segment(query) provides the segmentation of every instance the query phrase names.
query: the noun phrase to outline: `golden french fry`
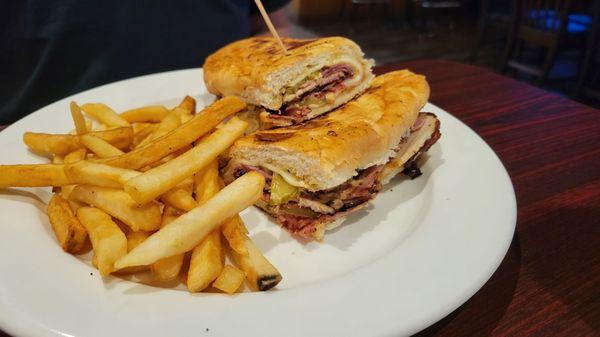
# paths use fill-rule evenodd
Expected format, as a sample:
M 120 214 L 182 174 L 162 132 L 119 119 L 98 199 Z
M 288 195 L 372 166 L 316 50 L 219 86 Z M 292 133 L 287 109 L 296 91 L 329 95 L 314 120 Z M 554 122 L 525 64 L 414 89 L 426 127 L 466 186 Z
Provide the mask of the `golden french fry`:
M 72 101 L 70 103 L 70 109 L 72 118 L 75 126 L 76 134 L 80 134 L 78 135 L 84 134 L 88 132 L 88 130 L 85 119 L 82 113 L 80 108 L 77 104 L 76 102 Z
M 221 227 L 221 231 L 223 235 L 227 241 L 231 249 L 237 253 L 244 256 L 248 256 L 248 251 L 246 247 L 246 243 L 247 233 L 246 229 L 241 220 L 240 216 L 235 216 L 224 223 Z
M 132 123 L 133 136 L 132 147 L 134 148 L 143 141 L 152 133 L 156 130 L 158 124 L 152 123 Z
M 159 122 L 168 115 L 170 111 L 165 107 L 161 105 L 154 105 L 152 106 L 147 106 L 134 109 L 128 110 L 120 114 L 121 117 L 130 123 L 134 123 L 145 122 L 155 123 Z
M 239 289 L 243 282 L 246 277 L 245 272 L 235 267 L 230 265 L 226 265 L 223 269 L 221 273 L 218 277 L 213 284 L 213 288 L 214 287 L 225 292 L 229 294 L 233 294 Z
M 182 211 L 189 211 L 197 206 L 196 202 L 192 196 L 192 190 L 188 188 L 184 187 L 179 187 L 179 185 L 174 188 L 168 191 L 161 195 L 161 200 L 165 203 Z
M 127 237 L 127 250 L 128 252 L 132 250 L 151 235 L 151 232 L 145 231 L 131 231 L 126 235 Z
M 71 164 L 65 164 L 64 170 L 69 180 L 76 184 L 82 184 L 115 188 L 121 189 L 126 181 L 140 174 L 140 172 L 93 162 L 84 160 Z
M 193 115 L 188 113 L 184 113 L 186 114 L 180 114 L 180 118 L 181 124 L 187 123 L 187 122 L 193 118 Z
M 84 147 L 83 149 L 76 150 L 68 154 L 64 157 L 64 161 L 65 165 L 71 165 L 71 164 L 85 159 L 87 151 Z M 60 189 L 60 195 L 64 198 L 68 200 L 71 193 L 75 186 L 75 181 L 71 181 L 74 184 L 62 186 Z M 65 175 L 66 173 L 66 166 L 65 168 Z M 78 207 L 72 209 L 76 210 Z
M 87 150 L 84 148 L 73 151 L 64 157 L 64 162 L 65 164 L 69 164 L 77 162 L 86 158 Z
M 76 212 L 76 210 L 82 207 L 85 207 L 86 205 L 80 202 L 68 199 L 67 201 L 68 201 L 70 205 L 72 210 L 75 212 Z M 64 197 L 63 197 L 63 198 L 67 199 Z M 61 195 L 62 197 L 62 194 Z
M 159 123 L 154 132 L 153 132 L 141 142 L 138 146 L 143 146 L 160 137 L 170 132 L 175 129 L 181 125 L 181 116 L 180 118 L 181 113 L 177 111 L 173 111 L 168 115 Z
M 236 139 L 242 136 L 248 124 L 233 116 L 227 123 L 210 135 L 205 138 L 193 148 L 185 153 L 167 163 L 151 169 L 136 177 L 128 181 L 124 186 L 125 191 L 131 195 L 135 200 L 141 203 L 148 202 L 172 188 L 186 178 L 191 176 L 215 159 L 222 152 L 232 145 Z
M 64 164 L 28 164 L 26 165 L 0 165 L 0 188 L 13 187 L 32 187 L 55 186 L 62 186 L 71 184 L 64 172 Z
M 105 124 L 109 126 L 126 127 L 130 126 L 129 122 L 119 115 L 116 112 L 106 105 L 101 103 L 89 103 L 81 106 L 81 110 L 87 115 L 91 118 L 101 123 Z
M 262 194 L 265 181 L 264 177 L 256 172 L 248 172 L 227 186 L 205 203 L 182 215 L 172 222 L 159 230 L 128 254 L 117 262 L 117 269 L 135 265 L 145 265 L 153 263 L 162 258 L 184 253 L 195 247 L 200 242 L 213 230 L 226 220 L 248 207 L 258 200 Z
M 96 208 L 90 207 L 82 207 L 77 210 L 77 217 L 89 234 L 96 258 L 99 271 L 104 276 L 108 275 L 114 271 L 113 263 L 117 260 L 127 254 L 127 240 L 125 236 L 118 226 L 114 223 L 109 215 Z
M 231 254 L 236 263 L 246 274 L 249 287 L 255 291 L 266 291 L 276 286 L 282 279 L 282 277 L 278 270 L 269 262 L 246 234 L 243 234 L 244 242 L 247 253 L 246 255 L 239 253 L 232 249 Z M 245 230 L 245 226 L 239 217 L 237 217 L 239 223 Z
M 151 269 L 154 278 L 159 281 L 164 282 L 172 281 L 178 277 L 182 268 L 184 260 L 184 254 L 179 254 L 161 259 L 152 264 Z
M 38 133 L 26 132 L 23 136 L 24 143 L 34 152 L 46 156 L 50 156 L 55 155 L 64 156 L 69 153 L 85 147 L 79 142 L 79 137 L 75 135 Z M 119 149 L 127 148 L 131 143 L 133 138 L 132 128 L 128 127 L 126 128 L 118 128 L 104 131 L 90 132 L 88 134 L 101 138 Z
M 196 104 L 196 100 L 192 97 L 188 95 L 180 102 L 180 103 L 177 108 L 180 108 L 185 110 L 189 113 L 191 114 L 195 114 Z
M 127 242 L 127 253 L 136 247 L 148 237 L 151 235 L 151 232 L 143 231 L 130 231 L 126 234 Z M 121 274 L 134 273 L 143 271 L 148 270 L 148 266 L 137 266 L 121 269 L 114 272 Z
M 48 205 L 47 212 L 53 230 L 59 243 L 64 251 L 73 254 L 79 253 L 85 248 L 88 235 L 86 230 L 80 223 L 72 209 L 68 201 L 60 196 L 55 194 L 51 199 Z
M 197 203 L 201 204 L 207 201 L 214 196 L 217 192 L 223 188 L 224 184 L 219 176 L 218 165 L 218 160 L 214 160 L 208 164 L 194 175 L 194 192 Z
M 85 134 L 80 136 L 80 142 L 87 148 L 101 158 L 105 158 L 122 155 L 124 152 L 102 139 L 93 135 L 89 134 Z
M 96 207 L 116 218 L 120 220 L 128 226 L 134 231 L 144 230 L 150 231 L 160 228 L 161 218 L 160 206 L 155 202 L 140 205 L 133 200 L 128 194 L 120 190 L 104 187 L 85 185 L 77 185 L 71 194 L 70 198 Z
M 190 144 L 213 129 L 223 120 L 229 116 L 245 108 L 245 103 L 237 97 L 230 96 L 219 100 L 207 107 L 200 113 L 196 114 L 191 120 L 165 135 L 142 147 L 136 149 L 119 157 L 106 159 L 101 162 L 109 165 L 134 169 L 139 169 L 157 161 L 166 156 Z
M 54 155 L 52 158 L 52 164 L 60 164 L 64 163 L 64 158 L 62 156 Z
M 162 158 L 158 161 L 150 164 L 151 165 L 146 166 L 147 169 L 141 169 L 141 171 L 145 172 L 152 168 L 159 166 L 163 164 L 172 160 L 182 154 L 190 150 L 193 147 L 190 145 L 188 145 L 175 152 L 172 153 Z
M 187 280 L 187 287 L 190 292 L 198 292 L 203 290 L 209 286 L 220 274 L 223 267 L 224 257 L 219 229 L 217 228 L 210 233 L 206 238 L 192 250 Z M 196 186 L 196 201 L 200 205 L 211 199 L 222 188 L 223 184 L 219 176 L 217 160 L 213 160 L 210 164 L 197 173 L 194 178 Z
M 222 248 L 220 233 L 217 228 L 210 233 L 193 249 L 190 261 L 187 280 L 187 287 L 190 292 L 198 292 L 203 290 L 209 286 L 219 275 L 223 267 L 224 256 Z
M 176 279 L 180 272 L 184 261 L 184 254 L 178 254 L 176 255 L 161 259 L 151 265 L 151 270 L 155 279 L 163 282 L 167 282 Z M 180 216 L 180 213 L 172 207 L 166 206 L 163 212 L 162 224 L 161 227 L 165 226 Z

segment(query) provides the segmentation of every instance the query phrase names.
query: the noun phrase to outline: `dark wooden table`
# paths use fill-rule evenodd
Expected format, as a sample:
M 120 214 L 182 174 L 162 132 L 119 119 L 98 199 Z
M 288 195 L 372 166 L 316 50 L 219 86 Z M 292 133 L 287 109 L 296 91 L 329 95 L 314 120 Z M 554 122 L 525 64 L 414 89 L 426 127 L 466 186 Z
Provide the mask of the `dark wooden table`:
M 378 73 L 405 68 L 426 75 L 432 88 L 431 101 L 456 116 L 480 134 L 498 154 L 510 174 L 516 191 L 518 204 L 518 220 L 516 233 L 507 255 L 499 268 L 483 288 L 466 303 L 447 317 L 417 335 L 425 336 L 588 336 L 600 334 L 600 111 L 480 68 L 446 61 L 410 61 L 375 68 Z
M 516 232 L 507 255 L 498 269 L 484 287 L 466 303 L 444 319 L 417 335 L 425 336 L 600 336 L 600 111 L 481 68 L 445 61 L 419 60 L 377 67 L 378 73 L 405 68 L 426 75 L 431 87 L 431 101 L 457 117 L 482 136 L 498 155 L 508 170 L 515 188 L 518 206 L 518 216 Z

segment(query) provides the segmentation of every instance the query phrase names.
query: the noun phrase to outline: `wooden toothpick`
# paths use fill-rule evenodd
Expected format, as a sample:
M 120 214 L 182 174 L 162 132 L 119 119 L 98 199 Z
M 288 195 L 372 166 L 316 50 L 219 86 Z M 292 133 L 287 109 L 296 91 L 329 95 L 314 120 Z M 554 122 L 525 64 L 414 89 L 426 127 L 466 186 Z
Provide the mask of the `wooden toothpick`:
M 278 34 L 269 17 L 261 1 L 262 0 L 255 0 L 255 2 L 267 26 L 271 33 L 278 42 L 280 46 L 286 55 L 289 54 L 282 41 Z

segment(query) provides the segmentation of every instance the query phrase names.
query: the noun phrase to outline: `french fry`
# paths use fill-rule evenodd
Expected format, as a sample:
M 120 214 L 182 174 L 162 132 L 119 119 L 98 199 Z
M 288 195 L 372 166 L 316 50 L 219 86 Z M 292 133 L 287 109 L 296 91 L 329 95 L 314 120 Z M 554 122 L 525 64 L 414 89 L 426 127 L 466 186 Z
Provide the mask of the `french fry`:
M 105 124 L 109 126 L 126 127 L 130 126 L 129 122 L 119 115 L 116 112 L 106 105 L 101 103 L 89 103 L 81 106 L 81 110 L 87 115 L 91 118 L 101 123 Z
M 137 203 L 126 193 L 120 190 L 104 187 L 85 185 L 77 185 L 71 194 L 70 198 L 96 207 L 116 218 L 120 220 L 128 226 L 134 231 L 144 230 L 150 231 L 160 228 L 161 218 L 160 208 L 157 202 L 152 202 L 141 205 Z
M 23 136 L 23 141 L 32 151 L 41 155 L 52 157 L 54 155 L 64 156 L 69 153 L 85 147 L 79 142 L 79 137 L 75 135 L 59 134 L 50 134 L 26 132 Z M 119 149 L 127 148 L 131 143 L 133 138 L 132 128 L 128 127 L 126 128 L 118 128 L 104 131 L 90 132 L 88 134 L 101 138 Z
M 138 146 L 143 146 L 155 139 L 156 139 L 168 133 L 178 127 L 182 124 L 186 122 L 191 118 L 191 114 L 195 112 L 195 99 L 187 95 L 178 106 L 173 109 L 170 113 L 161 120 L 158 126 L 154 132 L 141 142 Z M 189 116 L 190 118 L 185 117 Z
M 125 236 L 118 226 L 114 223 L 109 215 L 96 208 L 90 207 L 82 207 L 77 210 L 77 217 L 88 233 L 93 247 L 98 267 L 101 275 L 106 276 L 114 271 L 113 263 L 117 260 L 127 254 L 127 240 Z
M 163 282 L 167 282 L 176 279 L 179 274 L 183 264 L 184 258 L 184 254 L 178 254 L 176 255 L 164 258 L 157 261 L 151 265 L 151 270 L 155 279 Z M 181 215 L 173 207 L 166 206 L 163 212 L 163 218 L 161 228 L 165 226 Z
M 108 143 L 108 142 L 100 138 L 90 134 L 85 134 L 80 136 L 80 141 L 84 146 L 97 155 L 101 158 L 105 158 L 122 155 L 124 152 Z
M 153 123 L 134 123 L 132 124 L 133 136 L 132 147 L 134 148 L 150 135 L 157 128 L 157 124 Z
M 161 200 L 165 203 L 182 211 L 189 211 L 197 206 L 197 204 L 193 197 L 191 192 L 183 188 L 176 187 L 161 195 Z
M 131 231 L 126 235 L 127 239 L 127 250 L 128 252 L 132 250 L 140 244 L 151 235 L 151 232 L 145 231 Z
M 205 203 L 182 215 L 155 233 L 116 263 L 116 268 L 122 268 L 130 266 L 151 264 L 162 258 L 184 253 L 195 247 L 200 242 L 213 230 L 226 220 L 253 204 L 261 197 L 265 181 L 264 177 L 256 172 L 248 172 L 227 186 Z
M 76 134 L 80 135 L 88 132 L 88 130 L 85 119 L 82 113 L 80 108 L 77 104 L 76 102 L 72 101 L 70 103 L 70 109 L 72 118 L 75 126 Z
M 248 251 L 246 245 L 247 231 L 241 220 L 240 216 L 235 216 L 224 223 L 221 227 L 221 231 L 223 235 L 227 241 L 231 249 L 237 253 L 244 256 L 248 256 Z
M 54 155 L 52 158 L 52 164 L 60 164 L 64 163 L 64 158 L 62 156 Z
M 182 124 L 186 123 L 193 118 L 193 115 L 188 113 L 184 114 L 180 114 L 180 118 L 181 124 Z
M 186 212 L 196 207 L 197 205 L 196 201 L 193 197 L 193 193 L 194 183 L 193 177 L 191 177 L 186 179 L 180 183 L 172 189 L 166 192 L 160 197 L 162 202 L 181 211 Z
M 127 242 L 127 253 L 136 247 L 148 237 L 151 235 L 151 232 L 143 231 L 130 231 L 126 234 Z M 137 266 L 121 269 L 115 272 L 119 274 L 135 273 L 143 271 L 148 270 L 148 266 Z
M 255 291 L 266 291 L 276 286 L 282 279 L 282 277 L 278 270 L 269 262 L 246 234 L 243 234 L 245 247 L 248 254 L 239 254 L 236 250 L 232 249 L 231 254 L 236 263 L 246 274 L 249 287 Z M 243 227 L 243 231 L 247 232 L 243 223 L 239 217 L 234 217 L 235 221 L 239 221 L 239 226 Z
M 120 118 L 121 117 L 130 123 L 137 123 L 144 122 L 155 123 L 159 122 L 168 115 L 170 111 L 165 107 L 161 105 L 154 105 L 152 106 L 147 106 L 134 109 L 128 110 L 120 114 Z
M 196 104 L 196 100 L 192 97 L 188 95 L 187 95 L 180 103 L 177 108 L 180 108 L 185 110 L 190 114 L 195 114 Z
M 138 146 L 143 146 L 160 137 L 170 132 L 175 129 L 181 125 L 181 116 L 180 118 L 181 113 L 177 111 L 173 111 L 168 115 L 159 123 L 154 132 L 153 132 L 141 142 Z
M 243 282 L 246 277 L 245 272 L 235 267 L 230 265 L 226 265 L 223 269 L 221 273 L 218 277 L 213 284 L 212 286 L 229 294 L 234 294 L 239 288 Z
M 77 162 L 85 159 L 86 157 L 87 150 L 84 148 L 73 151 L 64 157 L 64 162 L 65 164 L 69 164 Z
M 87 151 L 84 147 L 83 149 L 76 150 L 68 154 L 64 157 L 64 161 L 65 165 L 71 165 L 71 164 L 85 159 Z M 62 186 L 60 189 L 60 195 L 64 198 L 68 200 L 71 193 L 75 186 L 75 181 L 72 181 L 73 184 Z M 65 175 L 66 173 L 66 167 L 65 169 Z M 73 209 L 76 210 L 78 207 Z
M 69 180 L 76 184 L 83 184 L 121 189 L 124 183 L 130 179 L 140 174 L 140 172 L 93 162 L 84 160 L 71 164 L 65 164 L 64 170 Z
M 192 251 L 187 279 L 187 287 L 190 292 L 198 292 L 203 290 L 209 286 L 219 275 L 223 267 L 224 257 L 219 229 L 215 229 L 206 236 Z
M 140 170 L 144 172 L 149 170 L 150 169 L 161 165 L 172 160 L 182 154 L 188 151 L 192 148 L 192 145 L 187 145 L 179 150 L 172 153 L 162 158 L 158 161 L 150 164 L 151 165 L 146 166 L 147 169 L 142 169 Z
M 234 117 L 230 121 L 210 135 L 205 138 L 193 148 L 180 156 L 164 164 L 154 168 L 128 181 L 124 186 L 125 191 L 131 195 L 133 199 L 141 203 L 148 202 L 172 188 L 184 179 L 193 175 L 217 157 L 222 152 L 232 145 L 234 141 L 242 135 L 247 127 L 247 123 Z
M 229 116 L 245 108 L 245 103 L 237 97 L 230 96 L 219 100 L 207 107 L 200 113 L 196 114 L 191 120 L 165 135 L 142 147 L 136 149 L 119 157 L 106 159 L 102 161 L 104 164 L 132 169 L 139 169 L 157 161 L 166 156 L 190 144 L 213 129 L 223 120 Z
M 25 165 L 0 165 L 0 188 L 13 187 L 32 187 L 55 186 L 62 186 L 71 184 L 64 172 L 64 164 L 27 164 Z
M 48 205 L 47 212 L 52 228 L 60 245 L 64 251 L 73 254 L 79 253 L 85 248 L 88 235 L 86 230 L 80 223 L 72 209 L 68 201 L 60 196 L 55 194 L 51 199 Z
M 220 274 L 223 267 L 224 257 L 219 229 L 217 228 L 210 233 L 206 238 L 192 250 L 187 280 L 187 287 L 190 292 L 198 292 L 203 290 L 209 286 Z M 200 206 L 209 200 L 220 191 L 223 185 L 218 172 L 218 164 L 217 160 L 213 160 L 210 164 L 197 173 L 194 178 L 196 185 L 196 200 Z
M 208 164 L 194 175 L 194 192 L 196 200 L 198 204 L 203 204 L 215 195 L 220 190 L 224 187 L 224 183 L 219 176 L 218 165 L 218 161 L 214 160 Z

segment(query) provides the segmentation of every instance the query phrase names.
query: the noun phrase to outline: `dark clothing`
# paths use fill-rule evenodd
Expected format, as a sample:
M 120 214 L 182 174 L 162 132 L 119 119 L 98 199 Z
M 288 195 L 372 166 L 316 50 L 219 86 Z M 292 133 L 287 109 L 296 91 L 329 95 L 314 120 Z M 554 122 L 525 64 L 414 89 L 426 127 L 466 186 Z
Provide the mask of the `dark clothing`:
M 22 0 L 16 1 L 0 0 L 0 124 L 11 123 L 43 106 L 69 95 L 109 82 L 150 73 L 201 66 L 206 56 L 227 43 L 248 36 L 250 32 L 250 22 L 255 6 L 253 0 L 192 0 L 170 1 L 146 0 L 142 1 L 122 0 L 91 1 L 87 0 Z M 290 0 L 262 1 L 271 10 L 284 4 Z

